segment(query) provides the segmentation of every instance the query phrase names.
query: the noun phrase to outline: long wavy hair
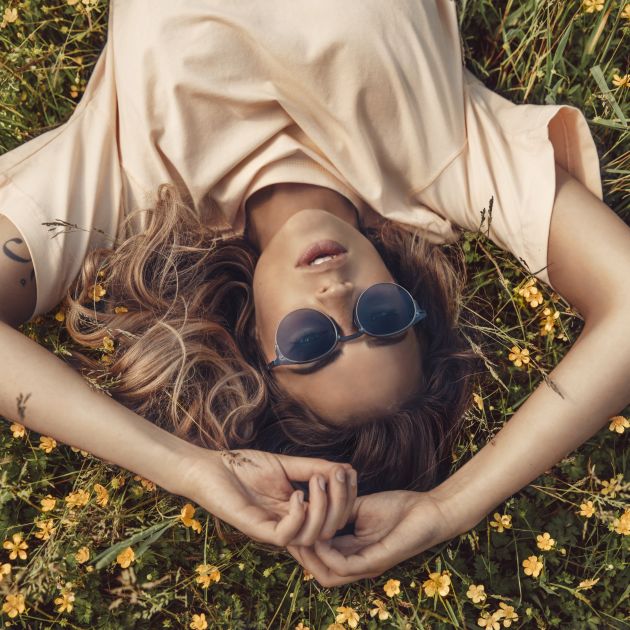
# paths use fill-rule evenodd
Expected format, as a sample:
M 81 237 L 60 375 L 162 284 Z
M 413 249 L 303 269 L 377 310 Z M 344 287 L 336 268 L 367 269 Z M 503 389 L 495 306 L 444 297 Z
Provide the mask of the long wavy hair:
M 87 352 L 73 352 L 69 362 L 82 373 L 107 375 L 110 396 L 131 410 L 185 440 L 212 449 L 252 448 L 279 453 L 349 462 L 359 471 L 358 494 L 397 489 L 428 491 L 449 474 L 452 448 L 472 396 L 472 379 L 479 359 L 458 330 L 462 289 L 466 275 L 460 247 L 431 244 L 409 227 L 387 220 L 377 229 L 362 229 L 363 234 L 373 243 L 395 280 L 410 291 L 428 315 L 415 330 L 422 354 L 422 380 L 413 396 L 388 415 L 346 425 L 334 425 L 288 395 L 264 368 L 266 362 L 255 336 L 255 316 L 252 281 L 259 254 L 243 236 L 208 225 L 181 198 L 173 185 L 161 184 L 154 207 L 132 211 L 123 221 L 130 222 L 140 212 L 147 212 L 146 230 L 132 235 L 111 248 L 94 249 L 87 254 L 81 270 L 67 292 L 65 326 L 71 338 Z M 102 359 L 86 348 L 101 349 Z

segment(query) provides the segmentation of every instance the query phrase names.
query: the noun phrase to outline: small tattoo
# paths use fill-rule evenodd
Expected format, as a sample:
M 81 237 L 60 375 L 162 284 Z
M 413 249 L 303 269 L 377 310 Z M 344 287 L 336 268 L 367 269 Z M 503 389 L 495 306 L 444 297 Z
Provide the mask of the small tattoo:
M 21 392 L 17 399 L 17 403 L 18 415 L 23 422 L 25 415 L 25 405 L 26 401 L 30 398 L 31 394 L 30 393 L 25 397 Z
M 19 280 L 21 285 L 23 288 L 26 284 L 26 279 L 24 278 L 23 278 Z M 31 282 L 33 281 L 35 273 L 34 274 L 34 269 L 31 270 L 30 278 Z
M 257 467 L 261 467 L 250 459 L 238 452 L 227 450 L 220 450 L 221 456 L 226 457 L 231 465 L 239 466 L 244 463 L 249 463 Z
M 8 244 L 14 242 L 18 245 L 25 243 L 22 239 L 16 237 L 8 240 L 4 243 L 3 248 L 3 252 L 6 256 L 15 261 L 25 263 L 31 262 L 31 258 L 24 258 L 9 249 Z

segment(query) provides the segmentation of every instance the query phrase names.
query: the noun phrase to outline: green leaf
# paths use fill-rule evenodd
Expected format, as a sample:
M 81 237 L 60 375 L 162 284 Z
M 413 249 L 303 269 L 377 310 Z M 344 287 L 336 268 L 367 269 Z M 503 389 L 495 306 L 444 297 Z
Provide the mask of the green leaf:
M 124 549 L 147 538 L 151 539 L 149 544 L 161 536 L 165 530 L 175 525 L 176 519 L 169 519 L 155 524 L 144 530 L 120 542 L 113 545 L 96 556 L 93 561 L 94 566 L 97 570 L 102 568 L 108 564 Z M 157 538 L 153 539 L 152 535 L 159 532 Z M 142 547 L 142 553 L 147 549 Z

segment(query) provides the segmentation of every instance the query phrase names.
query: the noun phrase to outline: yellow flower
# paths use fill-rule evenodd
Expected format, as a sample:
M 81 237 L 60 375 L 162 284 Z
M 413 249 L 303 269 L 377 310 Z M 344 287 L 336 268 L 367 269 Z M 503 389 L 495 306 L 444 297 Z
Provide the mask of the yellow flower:
M 508 529 L 512 527 L 511 519 L 511 515 L 501 515 L 496 511 L 493 516 L 494 520 L 490 522 L 490 527 L 496 527 L 498 533 L 503 533 L 504 529 Z
M 347 607 L 341 606 L 336 608 L 336 611 L 339 613 L 335 619 L 336 623 L 344 624 L 347 620 L 349 626 L 352 628 L 356 628 L 360 619 L 359 614 L 351 607 Z
M 66 502 L 70 507 L 72 509 L 84 506 L 88 503 L 90 494 L 85 490 L 81 489 L 74 492 L 72 492 L 64 498 Z
M 139 481 L 143 488 L 148 491 L 155 491 L 156 489 L 156 484 L 149 480 L 142 477 L 138 475 L 135 475 L 133 479 Z
M 584 0 L 583 3 L 584 9 L 586 13 L 592 13 L 595 11 L 601 11 L 604 6 L 604 0 Z
M 529 354 L 529 350 L 525 348 L 526 349 L 521 350 L 516 345 L 511 348 L 512 352 L 509 353 L 509 360 L 514 362 L 515 366 L 520 367 L 524 364 L 529 363 L 530 359 Z
M 621 482 L 623 478 L 623 474 L 621 473 L 607 481 L 602 481 L 602 486 L 601 493 L 605 495 L 609 495 L 613 499 L 615 497 L 617 492 L 620 490 Z
M 480 627 L 484 627 L 488 630 L 500 630 L 501 626 L 500 621 L 501 617 L 496 610 L 492 615 L 487 611 L 482 611 L 480 617 L 477 622 Z
M 540 332 L 540 336 L 545 336 L 554 329 L 556 322 L 560 315 L 559 311 L 554 310 L 553 315 L 550 308 L 547 307 L 543 309 L 543 314 L 546 316 L 542 318 L 540 324 L 541 328 Z
M 333 623 L 328 626 L 326 630 L 346 630 L 344 626 L 341 624 L 337 623 Z
M 7 613 L 10 618 L 13 618 L 22 613 L 25 612 L 25 596 L 20 593 L 15 594 L 8 594 L 2 608 L 2 612 Z
M 375 608 L 370 610 L 370 616 L 373 617 L 378 614 L 379 620 L 385 620 L 389 618 L 389 614 L 386 609 L 384 602 L 378 598 L 373 601 Z
M 592 500 L 588 500 L 580 505 L 580 510 L 578 514 L 587 518 L 592 517 L 595 511 Z
M 451 582 L 450 577 L 447 572 L 434 572 L 429 574 L 429 579 L 422 583 L 426 595 L 430 597 L 435 596 L 436 592 L 443 597 L 448 594 Z
M 201 533 L 201 526 L 200 522 L 192 518 L 194 515 L 195 509 L 191 503 L 186 503 L 182 509 L 180 514 L 180 518 L 182 522 L 186 527 L 190 527 L 198 533 Z
M 52 495 L 48 494 L 45 498 L 41 499 L 40 503 L 42 506 L 42 511 L 47 512 L 53 510 L 56 504 L 56 499 Z
M 386 594 L 390 597 L 392 597 L 397 594 L 400 594 L 400 580 L 390 579 L 385 584 L 383 588 Z
M 11 564 L 9 563 L 2 563 L 4 564 L 0 564 L 0 582 L 2 582 L 4 578 L 4 576 L 9 574 L 11 572 L 12 568 Z
M 26 431 L 25 426 L 19 423 L 15 422 L 10 425 L 10 429 L 12 432 L 14 438 L 23 438 L 25 435 Z
M 541 535 L 537 535 L 536 540 L 537 538 L 537 547 L 544 551 L 549 551 L 554 546 L 556 541 L 552 538 L 549 533 L 546 532 Z
M 89 452 L 85 450 L 72 446 L 70 446 L 71 450 L 74 452 L 79 452 L 85 457 L 89 455 Z
M 595 578 L 597 579 L 588 579 L 581 581 L 576 589 L 577 590 L 585 590 L 589 589 L 593 586 L 598 582 L 600 578 Z
M 114 310 L 116 314 L 118 314 L 127 313 L 128 311 L 127 307 L 123 306 L 116 306 Z
M 46 436 L 42 436 L 39 438 L 40 444 L 39 448 L 43 450 L 47 453 L 51 453 L 53 449 L 57 446 L 57 442 L 54 438 Z
M 519 291 L 518 289 L 518 294 L 524 297 L 525 301 L 529 303 L 532 308 L 535 308 L 542 304 L 543 300 L 542 295 L 539 289 L 535 285 L 536 280 L 534 278 L 530 278 L 523 286 Z
M 96 502 L 99 506 L 104 507 L 108 504 L 109 498 L 109 493 L 107 489 L 103 485 L 96 483 L 93 487 L 94 491 L 96 492 L 97 496 Z
M 118 564 L 123 568 L 128 568 L 135 559 L 135 553 L 131 547 L 127 547 L 118 554 L 116 559 Z
M 484 406 L 483 400 L 481 396 L 477 393 L 473 393 L 473 399 L 475 403 L 478 407 L 480 411 L 482 411 Z
M 106 354 L 104 354 L 103 356 L 102 354 L 100 361 L 104 364 L 108 365 L 112 363 L 112 359 L 110 355 Z
M 26 550 L 28 547 L 27 543 L 23 539 L 23 534 L 20 532 L 12 534 L 12 542 L 6 539 L 3 543 L 3 548 L 10 551 L 9 559 L 13 560 L 18 557 L 23 560 L 27 558 Z
M 88 297 L 94 301 L 99 302 L 101 298 L 106 294 L 106 290 L 98 283 L 90 286 L 88 290 Z
M 500 609 L 495 612 L 496 616 L 503 618 L 503 623 L 504 627 L 510 627 L 513 621 L 518 621 L 518 615 L 519 614 L 515 613 L 514 607 L 508 605 L 501 601 L 499 604 Z
M 113 339 L 106 335 L 106 336 L 103 337 L 102 345 L 102 349 L 106 352 L 110 353 L 114 351 L 115 348 Z
M 54 599 L 54 603 L 60 607 L 56 610 L 60 613 L 64 612 L 71 612 L 73 608 L 73 603 L 75 599 L 75 594 L 69 591 L 64 590 L 59 597 Z
M 531 554 L 527 559 L 523 560 L 522 564 L 524 568 L 524 572 L 526 575 L 530 575 L 535 578 L 539 575 L 543 565 L 537 556 Z
M 18 13 L 16 8 L 6 8 L 4 14 L 3 18 L 3 22 L 10 23 L 12 23 L 16 21 L 18 16 Z
M 477 585 L 471 584 L 466 594 L 474 603 L 478 603 L 482 602 L 486 600 L 485 587 L 484 585 Z
M 63 322 L 65 319 L 65 315 L 63 311 L 58 311 L 55 315 L 55 319 L 60 322 Z
M 304 569 L 303 572 L 303 581 L 308 581 L 314 579 L 314 575 Z
M 86 563 L 90 556 L 90 552 L 88 546 L 82 546 L 75 554 L 75 558 L 77 563 L 81 564 Z
M 627 508 L 621 516 L 617 518 L 614 518 L 613 523 L 614 531 L 619 534 L 624 535 L 630 535 L 630 508 Z
M 625 19 L 630 20 L 630 3 L 629 3 L 624 6 L 624 7 L 620 14 L 621 17 Z
M 55 528 L 53 526 L 53 519 L 49 519 L 44 521 L 38 521 L 34 524 L 42 530 L 35 533 L 35 537 L 42 540 L 48 540 Z
M 615 431 L 620 434 L 623 433 L 626 428 L 630 428 L 630 422 L 624 416 L 615 416 L 610 419 L 611 421 L 609 428 L 610 431 Z
M 299 622 L 297 626 L 296 625 L 295 630 L 310 630 L 310 628 L 304 625 L 303 622 Z
M 80 1 L 78 0 L 67 0 L 67 4 L 71 6 L 75 5 Z
M 202 585 L 203 588 L 208 588 L 213 581 L 217 583 L 220 581 L 221 574 L 217 567 L 213 565 L 206 564 L 202 564 L 195 568 L 196 572 L 200 574 L 196 578 L 196 582 Z
M 190 628 L 197 630 L 207 630 L 208 626 L 205 616 L 205 612 L 200 614 L 194 614 L 192 622 L 190 624 Z
M 612 83 L 617 87 L 630 87 L 630 74 L 626 74 L 622 76 L 616 74 L 613 75 Z

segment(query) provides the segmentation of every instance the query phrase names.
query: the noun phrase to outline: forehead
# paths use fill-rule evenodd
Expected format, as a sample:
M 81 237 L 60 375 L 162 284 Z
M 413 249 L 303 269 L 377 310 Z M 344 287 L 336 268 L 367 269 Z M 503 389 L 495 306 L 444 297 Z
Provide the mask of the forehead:
M 274 377 L 282 388 L 291 396 L 301 401 L 317 413 L 333 422 L 340 422 L 352 416 L 363 413 L 368 414 L 386 413 L 396 408 L 420 388 L 422 382 L 421 355 L 416 334 L 409 334 L 401 343 L 390 346 L 369 346 L 364 342 L 369 338 L 364 336 L 338 346 L 340 354 L 335 361 L 310 374 L 295 374 L 289 366 L 279 366 Z

